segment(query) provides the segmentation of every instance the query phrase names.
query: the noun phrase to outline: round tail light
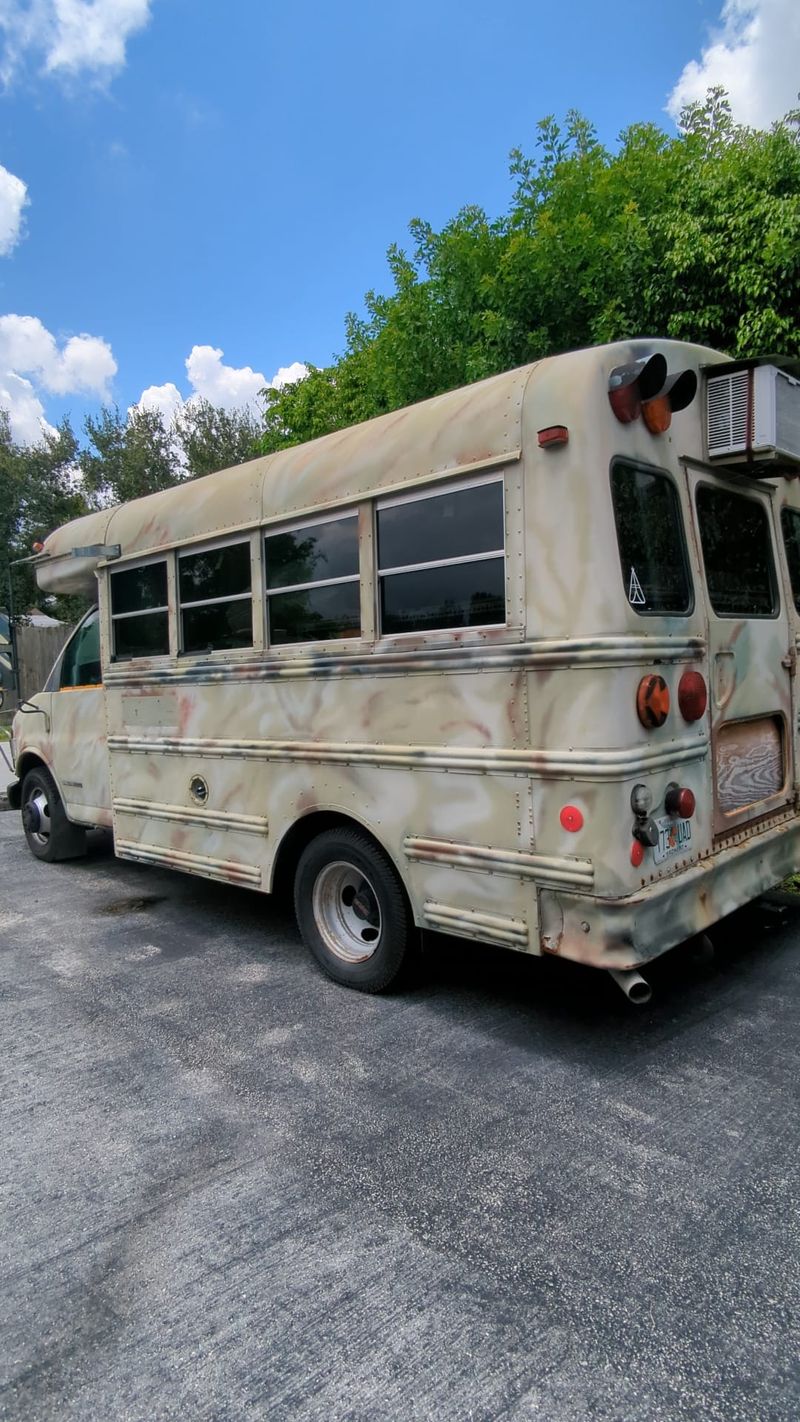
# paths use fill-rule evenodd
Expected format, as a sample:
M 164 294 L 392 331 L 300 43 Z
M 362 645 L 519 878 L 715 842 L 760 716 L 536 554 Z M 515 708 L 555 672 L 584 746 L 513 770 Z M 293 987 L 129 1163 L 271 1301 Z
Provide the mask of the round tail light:
M 638 686 L 636 701 L 638 718 L 645 729 L 653 729 L 662 726 L 666 720 L 670 710 L 670 694 L 665 680 L 659 675 L 654 674 L 643 677 Z
M 683 819 L 689 819 L 694 815 L 696 804 L 694 793 L 688 788 L 672 784 L 667 789 L 665 797 L 665 809 L 668 814 Z
M 701 719 L 705 712 L 707 704 L 707 688 L 703 677 L 699 672 L 692 670 L 686 670 L 681 677 L 678 689 L 678 701 L 681 714 L 687 722 L 693 722 Z

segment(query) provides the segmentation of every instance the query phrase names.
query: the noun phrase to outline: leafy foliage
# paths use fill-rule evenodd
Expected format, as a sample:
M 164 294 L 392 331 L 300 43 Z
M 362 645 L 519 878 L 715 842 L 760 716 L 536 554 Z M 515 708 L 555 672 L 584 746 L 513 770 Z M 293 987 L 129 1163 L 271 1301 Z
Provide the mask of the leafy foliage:
M 643 335 L 689 340 L 740 355 L 777 351 L 800 354 L 800 109 L 765 133 L 734 124 L 725 92 L 716 89 L 683 112 L 679 136 L 671 137 L 648 123 L 624 131 L 615 154 L 604 149 L 587 119 L 571 111 L 563 128 L 550 116 L 539 124 L 535 153 L 511 152 L 513 188 L 508 213 L 493 222 L 480 208 L 466 207 L 438 232 L 418 218 L 411 223 L 412 255 L 392 247 L 387 255 L 394 288 L 389 296 L 366 293 L 364 317 L 348 317 L 346 351 L 333 365 L 269 396 L 262 447 L 267 453 L 482 377 L 568 349 Z
M 7 417 L 0 411 L 0 604 L 7 604 L 10 578 L 15 608 L 19 611 L 35 606 L 40 597 L 30 565 L 10 566 L 18 559 L 30 557 L 34 541 L 45 536 L 51 529 L 86 512 L 88 503 L 76 483 L 78 446 L 68 421 L 64 420 L 54 435 L 46 434 L 38 445 L 22 448 L 14 445 L 10 435 Z M 54 616 L 70 622 L 83 607 L 81 599 L 59 598 L 45 609 Z

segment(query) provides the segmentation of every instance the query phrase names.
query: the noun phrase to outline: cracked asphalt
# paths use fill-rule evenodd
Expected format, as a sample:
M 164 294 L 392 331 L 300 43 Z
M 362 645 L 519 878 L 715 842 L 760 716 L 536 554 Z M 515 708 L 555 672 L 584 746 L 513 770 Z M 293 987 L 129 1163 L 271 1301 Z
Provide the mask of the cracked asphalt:
M 0 1256 L 0 1416 L 4 1419 L 143 1419 L 496 1419 L 764 1422 L 800 1416 L 798 1153 L 797 1149 L 800 902 L 772 896 L 718 927 L 712 962 L 675 953 L 653 969 L 654 1003 L 635 1010 L 610 981 L 573 966 L 430 937 L 419 982 L 402 996 L 370 998 L 330 985 L 304 956 L 288 907 L 246 891 L 114 860 L 106 837 L 95 837 L 87 860 L 49 867 L 30 858 L 14 813 L 0 814 L 1 1207 Z

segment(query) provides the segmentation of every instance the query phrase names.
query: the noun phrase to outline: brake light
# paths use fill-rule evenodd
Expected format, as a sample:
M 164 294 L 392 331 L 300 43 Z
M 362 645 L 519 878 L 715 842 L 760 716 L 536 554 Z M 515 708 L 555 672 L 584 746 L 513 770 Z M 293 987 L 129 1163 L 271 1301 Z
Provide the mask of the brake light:
M 689 819 L 693 816 L 696 806 L 695 796 L 691 789 L 674 784 L 668 785 L 665 796 L 665 809 L 667 814 L 684 819 Z
M 705 712 L 707 704 L 707 688 L 703 677 L 699 672 L 692 670 L 686 670 L 681 677 L 678 688 L 678 701 L 681 714 L 687 722 L 693 722 L 701 719 Z
M 670 708 L 670 694 L 666 683 L 660 675 L 654 674 L 643 677 L 638 686 L 636 698 L 637 714 L 642 725 L 648 730 L 657 728 L 665 724 Z

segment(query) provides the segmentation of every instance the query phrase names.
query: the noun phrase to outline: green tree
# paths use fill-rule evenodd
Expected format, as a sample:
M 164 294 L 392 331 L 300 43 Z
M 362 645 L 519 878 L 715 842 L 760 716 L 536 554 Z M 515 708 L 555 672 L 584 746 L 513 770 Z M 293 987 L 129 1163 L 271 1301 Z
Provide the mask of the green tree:
M 172 432 L 167 428 L 159 411 L 134 408 L 125 416 L 117 407 L 104 407 L 97 418 L 87 417 L 84 428 L 90 444 L 80 453 L 79 462 L 87 497 L 97 506 L 116 504 L 170 487 L 186 476 Z
M 192 477 L 201 476 L 242 463 L 259 453 L 259 439 L 263 431 L 263 421 L 247 409 L 228 410 L 215 406 L 206 399 L 193 398 L 181 407 L 175 418 L 172 429 L 174 437 L 183 456 L 187 473 Z
M 767 133 L 734 124 L 725 92 L 717 88 L 685 110 L 677 137 L 646 123 L 625 130 L 614 153 L 604 149 L 587 119 L 571 110 L 562 128 L 551 115 L 540 123 L 533 155 L 515 149 L 511 156 L 512 195 L 506 214 L 491 220 L 480 208 L 466 207 L 438 232 L 417 218 L 410 225 L 411 255 L 392 246 L 387 257 L 394 290 L 387 296 L 366 293 L 364 316 L 347 318 L 345 353 L 328 368 L 313 370 L 308 380 L 269 394 L 262 448 L 269 452 L 528 361 L 586 345 L 646 335 L 695 341 L 741 356 L 775 350 L 800 355 L 800 111 L 791 112 Z
M 45 433 L 36 445 L 16 446 L 11 437 L 7 415 L 0 411 L 0 603 L 7 604 L 10 574 L 15 609 L 20 614 L 41 603 L 42 598 L 30 565 L 11 566 L 16 560 L 30 556 L 34 542 L 43 538 L 58 525 L 87 512 L 87 504 L 80 485 L 77 440 L 66 418 L 54 434 Z M 66 621 L 72 621 L 85 607 L 84 600 L 59 596 L 48 603 L 43 610 Z

